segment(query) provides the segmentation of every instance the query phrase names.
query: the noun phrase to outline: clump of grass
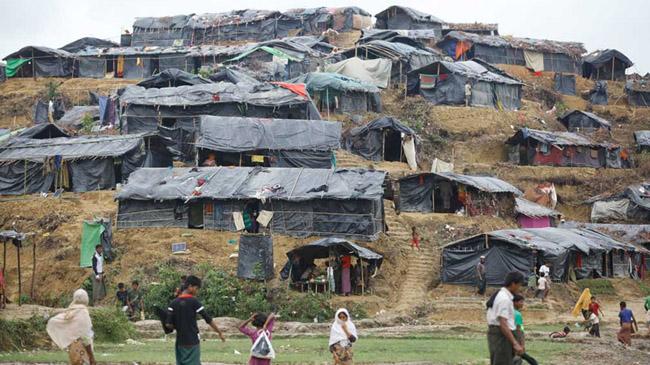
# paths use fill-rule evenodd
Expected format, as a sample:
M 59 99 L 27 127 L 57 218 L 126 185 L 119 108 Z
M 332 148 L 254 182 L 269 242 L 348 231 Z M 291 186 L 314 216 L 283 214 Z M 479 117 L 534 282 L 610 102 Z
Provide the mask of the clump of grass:
M 582 290 L 586 288 L 590 289 L 591 294 L 596 295 L 615 295 L 616 293 L 615 289 L 612 284 L 608 279 L 583 279 L 576 282 L 577 286 Z
M 14 320 L 0 319 L 0 352 L 18 351 L 25 350 L 30 350 L 40 348 L 46 348 L 50 342 L 45 329 L 46 325 L 46 320 L 42 317 L 35 316 L 24 320 Z
M 124 313 L 118 308 L 95 308 L 90 312 L 96 341 L 105 342 L 122 342 L 130 338 L 134 338 L 136 334 L 135 328 L 128 320 Z

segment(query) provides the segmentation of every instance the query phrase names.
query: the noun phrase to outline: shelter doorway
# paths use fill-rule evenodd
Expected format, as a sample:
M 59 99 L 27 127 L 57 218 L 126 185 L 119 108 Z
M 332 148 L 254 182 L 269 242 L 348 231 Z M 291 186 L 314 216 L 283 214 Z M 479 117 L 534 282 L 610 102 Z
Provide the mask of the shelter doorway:
M 434 209 L 433 209 L 435 213 L 453 213 L 460 209 L 462 206 L 458 200 L 458 190 L 452 182 L 442 180 L 444 181 L 437 181 L 434 186 Z
M 385 129 L 383 135 L 383 155 L 385 161 L 392 161 L 401 162 L 403 154 L 402 153 L 402 139 L 401 132 L 393 130 Z
M 204 229 L 204 216 L 203 212 L 204 210 L 203 203 L 201 202 L 199 203 L 193 203 L 189 205 L 188 216 L 188 228 L 200 229 Z

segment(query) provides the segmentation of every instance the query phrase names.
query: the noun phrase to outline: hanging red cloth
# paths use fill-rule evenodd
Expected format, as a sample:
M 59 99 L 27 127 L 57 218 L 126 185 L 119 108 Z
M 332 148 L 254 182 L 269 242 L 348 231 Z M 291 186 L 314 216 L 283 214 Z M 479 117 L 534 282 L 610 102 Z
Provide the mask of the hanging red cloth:
M 582 255 L 581 253 L 577 253 L 576 260 L 576 268 L 582 268 Z
M 271 83 L 291 91 L 295 94 L 302 96 L 306 98 L 309 98 L 309 94 L 306 90 L 306 85 L 304 84 L 295 84 L 284 82 L 271 82 Z

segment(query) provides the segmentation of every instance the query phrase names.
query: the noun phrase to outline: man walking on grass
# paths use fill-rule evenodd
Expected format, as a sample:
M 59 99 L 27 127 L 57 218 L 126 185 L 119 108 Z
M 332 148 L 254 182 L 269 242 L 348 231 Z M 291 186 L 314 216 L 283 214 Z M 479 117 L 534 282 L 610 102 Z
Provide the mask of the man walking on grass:
M 512 365 L 514 356 L 523 354 L 525 350 L 516 339 L 514 332 L 516 331 L 515 318 L 515 313 L 513 301 L 514 295 L 517 294 L 524 282 L 524 277 L 522 273 L 514 271 L 507 274 L 505 278 L 505 282 L 503 287 L 493 295 L 489 299 L 486 304 L 487 308 L 487 313 L 488 331 L 487 335 L 491 365 Z
M 196 318 L 199 314 L 205 321 L 219 336 L 222 341 L 226 341 L 221 331 L 214 322 L 201 303 L 195 298 L 201 286 L 201 280 L 195 276 L 191 275 L 186 278 L 183 293 L 171 302 L 168 308 L 166 324 L 167 328 L 176 330 L 176 337 L 175 352 L 177 365 L 200 365 L 200 347 L 199 332 Z

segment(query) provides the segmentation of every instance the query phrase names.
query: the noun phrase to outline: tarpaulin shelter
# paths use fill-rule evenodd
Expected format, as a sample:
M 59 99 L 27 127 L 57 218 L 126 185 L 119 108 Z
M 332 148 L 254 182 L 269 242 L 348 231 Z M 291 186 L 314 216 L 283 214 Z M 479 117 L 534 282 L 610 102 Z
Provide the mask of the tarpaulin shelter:
M 49 191 L 53 189 L 61 188 L 77 192 L 110 189 L 127 177 L 136 169 L 143 166 L 162 167 L 171 165 L 171 157 L 164 144 L 167 143 L 155 135 L 136 134 L 124 136 L 93 136 L 63 137 L 44 139 L 12 138 L 0 147 L 0 194 L 10 194 L 15 195 Z
M 287 252 L 287 256 L 288 260 L 281 272 L 281 278 L 286 279 L 291 278 L 292 283 L 301 280 L 304 271 L 309 269 L 314 264 L 314 260 L 321 259 L 329 259 L 338 260 L 344 256 L 356 257 L 359 261 L 363 263 L 363 270 L 358 270 L 361 277 L 355 278 L 362 283 L 362 294 L 369 285 L 369 279 L 371 274 L 380 268 L 384 256 L 348 240 L 332 237 L 328 237 L 310 243 Z M 340 273 L 336 273 L 339 269 L 333 266 L 334 270 L 335 282 L 340 282 Z M 335 285 L 337 289 L 341 287 L 340 283 Z
M 83 37 L 65 45 L 59 48 L 60 49 L 72 53 L 76 53 L 83 50 L 87 48 L 110 48 L 119 47 L 119 44 L 116 43 L 109 40 L 106 40 L 93 37 Z
M 417 165 L 416 156 L 416 151 L 419 137 L 416 134 L 414 130 L 402 123 L 394 117 L 385 116 L 374 120 L 363 126 L 353 128 L 345 132 L 342 138 L 344 147 L 348 151 L 372 161 L 406 161 L 412 169 L 416 169 Z
M 64 137 L 68 137 L 70 135 L 56 125 L 51 123 L 44 123 L 42 124 L 38 124 L 32 127 L 26 128 L 19 132 L 16 136 L 17 138 L 40 139 L 46 139 Z M 2 148 L 0 145 L 0 151 Z
M 345 32 L 355 30 L 360 30 L 372 27 L 372 15 L 363 9 L 355 6 L 347 6 L 345 7 L 339 7 L 333 9 L 332 29 L 341 32 L 341 31 Z
M 442 26 L 445 22 L 432 15 L 425 13 L 409 7 L 401 6 L 391 6 L 386 9 L 376 14 L 375 13 L 376 22 L 374 27 L 378 29 L 433 29 L 436 33 L 438 37 L 442 37 Z
M 590 112 L 575 110 L 569 110 L 557 119 L 571 132 L 578 132 L 583 131 L 588 132 L 592 132 L 602 128 L 608 131 L 611 131 L 611 122 Z
M 495 177 L 466 175 L 449 172 L 440 172 L 438 173 L 422 173 L 405 176 L 399 180 L 399 210 L 407 212 L 423 212 L 452 213 L 461 211 L 470 216 L 486 215 L 503 216 L 514 216 L 515 196 L 523 195 L 520 190 L 508 183 Z
M 472 90 L 469 106 L 484 106 L 502 109 L 516 110 L 520 107 L 523 83 L 515 78 L 483 61 L 476 59 L 472 61 L 454 62 L 438 61 L 409 72 L 407 78 L 407 92 L 411 95 L 421 95 L 435 105 L 465 105 L 465 82 L 470 82 Z
M 564 95 L 576 95 L 576 82 L 575 75 L 573 74 L 559 73 L 555 73 L 554 78 L 554 90 Z
M 278 86 L 266 83 L 253 84 L 242 82 L 236 84 L 220 82 L 216 83 L 155 89 L 148 89 L 138 86 L 127 86 L 118 99 L 121 107 L 120 120 L 123 132 L 136 133 L 160 131 L 161 135 L 171 138 L 174 142 L 177 150 L 187 157 L 192 158 L 194 154 L 193 144 L 195 140 L 195 133 L 199 126 L 199 115 L 206 115 L 287 119 L 320 120 L 320 115 L 309 97 Z
M 525 66 L 535 71 L 545 71 L 564 72 L 577 74 L 581 73 L 581 57 L 586 51 L 582 43 L 509 37 L 505 37 L 493 35 L 480 35 L 472 33 L 457 31 L 451 31 L 437 45 L 447 55 L 456 60 L 469 60 L 477 58 L 493 64 L 508 64 Z
M 332 29 L 339 32 L 366 28 L 372 26 L 371 14 L 358 7 L 350 6 L 351 7 L 331 8 L 322 7 L 312 8 L 299 8 L 287 10 L 278 18 L 277 22 L 276 37 L 292 36 L 299 35 L 320 35 L 329 29 Z
M 391 60 L 392 65 L 389 83 L 393 84 L 400 84 L 405 82 L 407 73 L 414 70 L 442 59 L 442 56 L 431 49 L 425 49 L 414 47 L 410 45 L 402 43 L 397 43 L 381 40 L 373 40 L 366 43 L 359 44 L 352 48 L 343 51 L 339 55 L 346 58 L 358 57 L 364 60 L 385 59 Z M 335 72 L 337 71 L 326 70 L 330 72 Z
M 433 29 L 405 30 L 393 30 L 371 29 L 362 30 L 362 34 L 356 44 L 363 44 L 375 40 L 381 40 L 396 43 L 402 43 L 417 48 L 426 49 L 426 46 L 435 46 L 435 42 L 439 39 Z
M 388 59 L 379 58 L 370 60 L 363 60 L 357 57 L 352 57 L 333 64 L 325 65 L 324 70 L 325 72 L 342 74 L 342 75 L 360 80 L 374 85 L 380 88 L 387 88 L 389 84 L 392 66 L 392 62 Z
M 558 211 L 519 197 L 515 197 L 515 212 L 517 216 L 517 220 L 521 228 L 536 228 L 555 227 L 561 215 Z
M 533 165 L 591 167 L 597 168 L 602 167 L 617 167 L 609 164 L 610 159 L 616 160 L 621 148 L 610 147 L 610 145 L 593 141 L 585 136 L 571 132 L 554 132 L 522 128 L 505 142 L 509 147 L 508 155 L 509 161 L 522 165 Z
M 288 41 L 290 42 L 302 44 L 308 47 L 325 55 L 331 54 L 337 48 L 331 44 L 326 42 L 325 36 L 312 36 L 308 35 L 306 36 L 300 36 L 286 37 L 281 39 L 284 41 Z
M 195 145 L 197 150 L 197 161 L 204 161 L 210 153 L 214 153 L 217 166 L 249 166 L 284 167 L 332 168 L 333 152 L 340 147 L 341 124 L 337 122 L 314 120 L 298 120 L 205 116 L 200 116 L 200 127 Z
M 336 73 L 320 72 L 310 72 L 292 80 L 292 83 L 304 83 L 315 104 L 321 112 L 344 113 L 350 113 L 381 112 L 381 101 L 379 88 L 371 84 Z
M 646 78 L 638 80 L 627 80 L 625 87 L 625 91 L 627 95 L 628 104 L 632 106 L 639 107 L 650 107 L 650 79 Z
M 239 239 L 237 277 L 246 279 L 265 280 L 270 279 L 274 277 L 273 253 L 273 238 L 269 235 L 256 235 L 242 234 Z
M 4 62 L 0 62 L 0 83 L 5 81 L 7 77 L 6 72 L 6 65 Z
M 604 50 L 597 50 L 583 57 L 582 62 L 582 76 L 585 78 L 590 78 L 596 80 L 626 80 L 625 70 L 630 67 L 634 64 L 629 58 L 619 51 L 614 49 L 606 49 Z
M 157 47 L 135 47 L 101 48 L 89 47 L 75 53 L 77 60 L 75 64 L 75 77 L 103 78 L 109 75 L 116 78 L 131 79 L 143 79 L 172 68 L 187 71 L 194 71 L 194 61 L 187 56 L 190 51 L 190 47 Z
M 606 196 L 601 196 L 593 197 L 585 202 L 592 204 L 591 217 L 592 222 L 600 223 L 623 222 L 644 223 L 650 221 L 650 184 L 646 183 L 642 183 L 628 186 L 624 191 Z
M 443 282 L 457 284 L 474 284 L 476 280 L 476 269 L 480 256 L 486 256 L 486 277 L 489 285 L 503 285 L 503 279 L 508 272 L 519 271 L 527 277 L 536 273 L 537 267 L 546 262 L 552 265 L 550 276 L 553 281 L 566 281 L 570 278 L 577 279 L 614 276 L 612 257 L 621 254 L 628 257 L 645 255 L 649 252 L 628 243 L 619 241 L 599 232 L 586 229 L 549 228 L 508 229 L 489 232 L 462 239 L 443 246 L 441 278 Z
M 7 56 L 2 60 L 6 61 L 6 66 L 5 70 L 7 77 L 68 77 L 72 76 L 74 55 L 66 51 L 62 50 L 39 46 L 27 46 Z
M 459 31 L 481 35 L 486 35 L 499 36 L 498 24 L 494 23 L 481 23 L 475 22 L 473 23 L 447 23 L 443 24 L 442 32 L 443 36 L 453 31 Z
M 236 231 L 243 229 L 245 222 L 241 223 L 242 212 L 251 207 L 270 219 L 266 227 L 270 232 L 301 236 L 317 235 L 351 237 L 366 240 L 374 240 L 383 229 L 383 184 L 386 172 L 368 170 L 241 167 L 152 169 L 144 168 L 132 173 L 127 184 L 117 193 L 116 198 L 119 202 L 117 228 L 154 227 L 200 227 L 213 230 Z
M 642 130 L 638 131 L 634 131 L 634 138 L 638 153 L 639 152 L 650 151 L 650 130 Z
M 209 76 L 209 79 L 214 82 L 226 82 L 234 84 L 237 84 L 241 82 L 251 84 L 257 84 L 262 83 L 256 79 L 245 72 L 234 67 L 221 67 L 218 71 Z
M 189 17 L 195 14 L 181 15 L 161 17 L 146 17 L 136 18 L 133 27 L 133 31 L 130 45 L 135 47 L 150 46 L 177 46 L 190 45 L 191 35 L 186 27 Z
M 198 44 L 212 44 L 224 41 L 264 41 L 276 38 L 277 32 L 277 22 L 281 15 L 280 11 L 270 10 L 262 10 L 246 9 L 217 13 L 195 14 L 189 17 L 186 27 L 186 32 L 190 33 L 191 41 L 193 45 Z
M 56 124 L 65 128 L 80 129 L 83 127 L 83 122 L 87 115 L 94 121 L 99 121 L 100 117 L 100 107 L 97 105 L 88 105 L 86 106 L 74 106 L 70 109 L 66 111 L 62 118 L 57 121 Z
M 139 82 L 137 85 L 146 88 L 155 88 L 174 87 L 192 85 L 206 84 L 213 83 L 211 80 L 175 68 L 171 68 L 163 71 Z
M 595 84 L 593 89 L 589 91 L 589 102 L 595 105 L 608 105 L 608 90 L 607 81 L 599 80 Z M 628 103 L 629 101 L 629 95 L 628 97 Z

